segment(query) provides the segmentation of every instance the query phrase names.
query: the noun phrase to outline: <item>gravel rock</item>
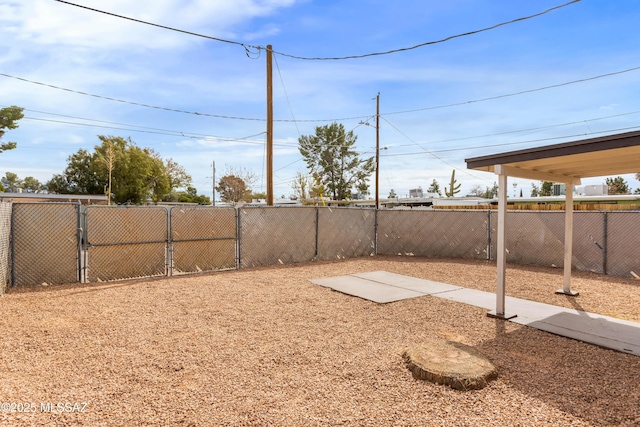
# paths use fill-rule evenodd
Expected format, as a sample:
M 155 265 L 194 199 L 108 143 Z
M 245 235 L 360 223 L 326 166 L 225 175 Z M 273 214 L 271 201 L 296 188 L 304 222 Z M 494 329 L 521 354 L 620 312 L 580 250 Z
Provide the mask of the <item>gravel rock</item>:
M 0 426 L 155 426 L 160 425 L 183 426 L 500 426 L 639 426 L 640 358 L 488 317 L 483 309 L 443 299 L 427 296 L 381 305 L 310 284 L 309 279 L 381 270 L 495 292 L 495 264 L 490 262 L 404 257 L 370 257 L 336 262 L 323 262 L 118 283 L 79 284 L 13 289 L 0 299 Z M 575 299 L 553 293 L 562 283 L 562 271 L 510 265 L 507 272 L 507 295 L 640 321 L 640 296 L 637 280 L 608 277 L 589 273 L 575 273 L 572 287 L 581 294 Z M 499 378 L 481 390 L 460 391 L 412 378 L 401 356 L 404 349 L 431 339 L 454 340 L 483 352 L 499 370 Z M 83 411 L 73 409 L 76 402 Z

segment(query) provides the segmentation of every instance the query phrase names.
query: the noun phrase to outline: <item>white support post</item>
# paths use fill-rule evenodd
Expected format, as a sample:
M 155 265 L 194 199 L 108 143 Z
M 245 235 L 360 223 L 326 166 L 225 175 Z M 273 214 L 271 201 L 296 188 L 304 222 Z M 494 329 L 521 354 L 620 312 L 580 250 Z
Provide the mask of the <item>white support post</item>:
M 565 210 L 565 226 L 564 249 L 564 281 L 563 288 L 555 292 L 558 294 L 563 294 L 571 296 L 577 296 L 578 292 L 571 291 L 572 252 L 573 240 L 573 185 L 570 183 L 566 183 Z
M 488 313 L 488 316 L 507 320 L 517 316 L 513 315 L 507 316 L 505 312 L 506 278 L 506 238 L 505 231 L 507 207 L 507 197 L 508 189 L 507 184 L 508 178 L 506 173 L 498 164 L 495 168 L 496 173 L 499 175 L 498 180 L 499 187 L 498 190 L 498 217 L 497 240 L 497 278 L 496 301 L 496 310 Z

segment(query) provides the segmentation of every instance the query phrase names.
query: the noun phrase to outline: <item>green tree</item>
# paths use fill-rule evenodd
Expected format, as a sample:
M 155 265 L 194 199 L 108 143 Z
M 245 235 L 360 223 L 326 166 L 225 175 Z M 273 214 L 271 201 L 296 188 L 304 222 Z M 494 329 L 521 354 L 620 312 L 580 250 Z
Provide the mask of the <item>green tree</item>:
M 293 195 L 298 201 L 299 199 L 302 203 L 310 198 L 310 193 L 312 185 L 312 181 L 310 177 L 298 171 L 294 180 L 291 185 L 293 191 Z
M 31 176 L 27 176 L 23 181 L 22 184 L 22 188 L 28 192 L 30 193 L 34 193 L 43 189 L 44 187 L 40 182 L 40 181 Z
M 12 130 L 18 127 L 17 121 L 23 118 L 23 108 L 15 106 L 11 106 L 0 109 L 0 139 L 5 135 L 5 129 Z M 5 143 L 0 143 L 0 153 L 9 150 L 16 148 L 17 144 L 16 142 L 7 142 Z
M 443 196 L 442 195 L 439 184 L 436 179 L 433 179 L 432 183 L 431 184 L 427 190 L 427 194 L 428 193 L 438 194 L 439 196 Z
M 184 203 L 196 203 L 202 205 L 211 205 L 211 201 L 209 197 L 204 195 L 198 195 L 195 187 L 189 185 L 186 187 L 186 191 L 182 191 L 172 192 L 172 193 L 176 200 L 171 200 L 169 201 Z
M 219 192 L 221 200 L 234 206 L 242 201 L 249 202 L 251 201 L 251 191 L 243 179 L 234 175 L 224 175 L 219 181 L 216 191 Z
M 623 177 L 619 176 L 615 178 L 606 178 L 606 184 L 608 187 L 608 194 L 612 195 L 619 194 L 629 194 L 630 192 L 629 187 L 627 183 Z
M 120 204 L 143 204 L 150 200 L 157 202 L 170 192 L 170 180 L 163 161 L 159 155 L 151 149 L 138 147 L 130 138 L 99 136 L 102 145 L 95 146 L 93 154 L 82 149 L 69 157 L 67 167 L 62 174 L 54 175 L 47 185 L 49 191 L 61 194 L 104 194 L 108 192 L 109 186 L 109 177 L 111 174 L 111 195 L 114 202 Z
M 266 192 L 258 192 L 252 191 L 251 194 L 251 199 L 260 199 L 265 200 L 267 199 L 267 195 Z
M 18 175 L 12 172 L 6 172 L 4 177 L 1 178 L 2 184 L 7 192 L 14 193 L 18 191 L 18 188 L 22 188 L 22 184 L 23 180 L 19 179 Z
M 492 187 L 486 187 L 486 189 L 482 197 L 489 199 L 497 198 L 498 194 L 499 188 L 498 184 L 494 181 L 494 183 Z
M 531 191 L 530 193 L 531 197 L 538 197 L 540 194 L 540 189 L 535 183 L 531 183 Z
M 361 160 L 354 148 L 357 138 L 352 131 L 346 132 L 343 125 L 335 123 L 328 125 L 315 127 L 315 135 L 304 135 L 299 138 L 299 150 L 315 180 L 329 192 L 334 200 L 341 200 L 350 199 L 353 187 L 361 191 L 368 189 L 367 180 L 374 171 L 375 166 L 373 157 Z
M 539 195 L 542 196 L 551 196 L 553 193 L 553 182 L 545 181 L 543 181 L 540 188 Z
M 396 198 L 398 197 L 394 189 L 391 189 L 388 196 L 389 199 Z
M 452 172 L 451 181 L 450 179 L 449 189 L 445 188 L 445 195 L 448 197 L 454 197 L 455 195 L 456 194 L 460 192 L 460 188 L 461 184 L 456 184 L 457 180 L 455 178 L 455 168 Z

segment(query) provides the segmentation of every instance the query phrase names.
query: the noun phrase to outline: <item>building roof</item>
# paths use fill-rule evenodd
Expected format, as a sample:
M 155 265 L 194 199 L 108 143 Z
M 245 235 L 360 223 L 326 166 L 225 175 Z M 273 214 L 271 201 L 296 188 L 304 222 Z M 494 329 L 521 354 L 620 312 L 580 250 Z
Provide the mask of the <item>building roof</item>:
M 83 195 L 61 194 L 33 193 L 16 193 L 0 192 L 0 200 L 8 200 L 18 202 L 79 202 L 87 204 L 103 204 L 107 202 L 108 198 L 106 195 Z
M 495 172 L 495 166 L 500 165 L 506 170 L 509 176 L 547 181 L 580 184 L 580 178 L 640 172 L 640 131 L 630 132 L 562 143 L 465 159 L 468 169 Z

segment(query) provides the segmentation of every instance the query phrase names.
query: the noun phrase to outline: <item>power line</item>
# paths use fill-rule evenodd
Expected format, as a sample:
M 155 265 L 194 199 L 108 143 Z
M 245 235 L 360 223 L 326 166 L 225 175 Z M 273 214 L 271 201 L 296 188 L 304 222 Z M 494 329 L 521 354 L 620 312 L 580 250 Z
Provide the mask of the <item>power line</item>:
M 407 139 L 412 142 L 427 153 L 436 159 L 447 165 L 451 167 L 455 170 L 457 170 L 463 173 L 476 179 L 480 179 L 486 182 L 490 182 L 486 179 L 477 177 L 470 173 L 464 169 L 460 169 L 454 165 L 446 161 L 442 158 L 438 156 L 432 151 L 428 150 L 423 147 L 418 143 L 408 136 L 387 120 L 387 119 L 383 118 L 383 120 L 389 124 L 390 126 Z
M 391 112 L 381 114 L 381 116 L 385 116 L 448 108 L 458 106 L 510 97 L 580 83 L 640 70 L 639 66 L 626 69 L 557 84 L 517 92 L 461 102 L 401 111 Z M 117 99 L 112 97 L 108 97 L 75 90 L 11 75 L 4 73 L 0 73 L 1 76 L 56 89 L 102 99 L 155 109 L 194 115 L 226 119 L 230 119 L 252 121 L 266 121 L 266 118 L 254 118 L 230 116 L 195 112 L 145 104 L 136 102 Z M 368 119 L 371 116 L 353 116 L 349 117 L 326 119 L 275 119 L 274 122 L 292 123 L 319 122 L 333 122 Z
M 384 157 L 394 157 L 427 153 L 433 156 L 433 153 L 438 153 L 456 151 L 461 151 L 492 147 L 509 146 L 537 142 L 549 141 L 561 139 L 582 137 L 591 135 L 602 134 L 606 134 L 615 132 L 630 131 L 640 128 L 640 126 L 630 126 L 632 127 L 627 127 L 594 132 L 584 132 L 584 133 L 552 137 L 542 138 L 516 142 L 469 147 L 451 149 L 433 150 L 427 150 L 418 144 L 418 147 L 424 150 L 424 152 L 401 153 L 393 154 L 385 154 Z
M 55 1 L 69 5 L 100 13 L 114 17 L 152 26 L 185 34 L 208 39 L 220 42 L 242 46 L 246 51 L 249 57 L 249 52 L 248 48 L 260 49 L 260 47 L 239 42 L 201 34 L 185 30 L 175 28 L 163 25 L 137 19 L 113 13 L 89 7 L 63 0 L 55 0 Z
M 624 70 L 613 72 L 567 82 L 547 86 L 534 89 L 525 90 L 513 93 L 484 98 L 456 103 L 448 104 L 437 106 L 421 108 L 417 109 L 386 113 L 383 115 L 392 115 L 439 109 L 452 107 L 493 100 L 525 94 L 574 84 L 598 79 L 635 71 L 640 70 L 640 67 L 635 67 Z
M 451 142 L 482 138 L 528 132 L 532 132 L 550 129 L 558 127 L 567 126 L 602 120 L 636 114 L 640 114 L 640 111 L 635 111 L 613 115 L 594 118 L 562 123 L 523 129 L 507 131 L 489 134 L 480 135 L 458 138 L 454 138 L 424 142 L 421 144 L 433 144 L 445 142 Z M 510 145 L 508 144 L 498 144 L 494 145 L 484 145 L 480 147 L 473 147 L 461 148 L 464 149 L 471 149 L 491 146 Z M 443 151 L 454 151 L 459 149 L 451 149 L 449 150 L 440 150 Z M 404 145 L 397 145 L 398 147 L 407 146 L 410 144 Z
M 230 116 L 202 113 L 165 107 L 157 106 L 130 101 L 84 92 L 62 87 L 18 77 L 3 73 L 0 73 L 0 76 L 2 76 L 30 83 L 52 88 L 91 97 L 113 101 L 133 105 L 149 108 L 194 115 L 226 119 L 230 119 L 250 121 L 264 121 L 267 119 L 257 118 L 253 118 Z M 62 0 L 54 0 L 58 2 Z
M 538 13 L 504 22 L 480 29 L 451 36 L 438 40 L 425 42 L 409 47 L 400 48 L 386 51 L 339 57 L 308 57 L 298 56 L 274 51 L 272 53 L 291 58 L 302 60 L 338 60 L 357 59 L 369 57 L 385 55 L 407 51 L 417 49 L 425 46 L 443 43 L 454 39 L 477 34 L 495 29 L 504 26 L 538 17 L 579 2 L 582 0 L 573 0 L 567 3 L 553 7 Z
M 504 26 L 538 17 L 579 2 L 582 0 L 573 0 L 567 3 L 550 8 L 538 13 L 504 22 L 480 29 L 446 37 L 439 40 L 424 42 L 413 46 L 400 48 L 386 51 L 339 57 L 307 57 L 272 51 L 276 54 L 294 59 L 305 60 L 340 60 L 355 59 L 392 54 L 417 49 L 426 46 L 443 43 L 454 39 L 473 35 L 492 30 Z M 54 0 L 58 2 L 111 16 L 172 31 L 225 43 L 237 45 L 241 46 L 245 49 L 247 56 L 251 58 L 249 48 L 263 50 L 267 48 L 261 46 L 249 45 L 244 43 L 205 35 L 189 31 L 154 23 L 133 18 L 89 7 L 63 0 Z

